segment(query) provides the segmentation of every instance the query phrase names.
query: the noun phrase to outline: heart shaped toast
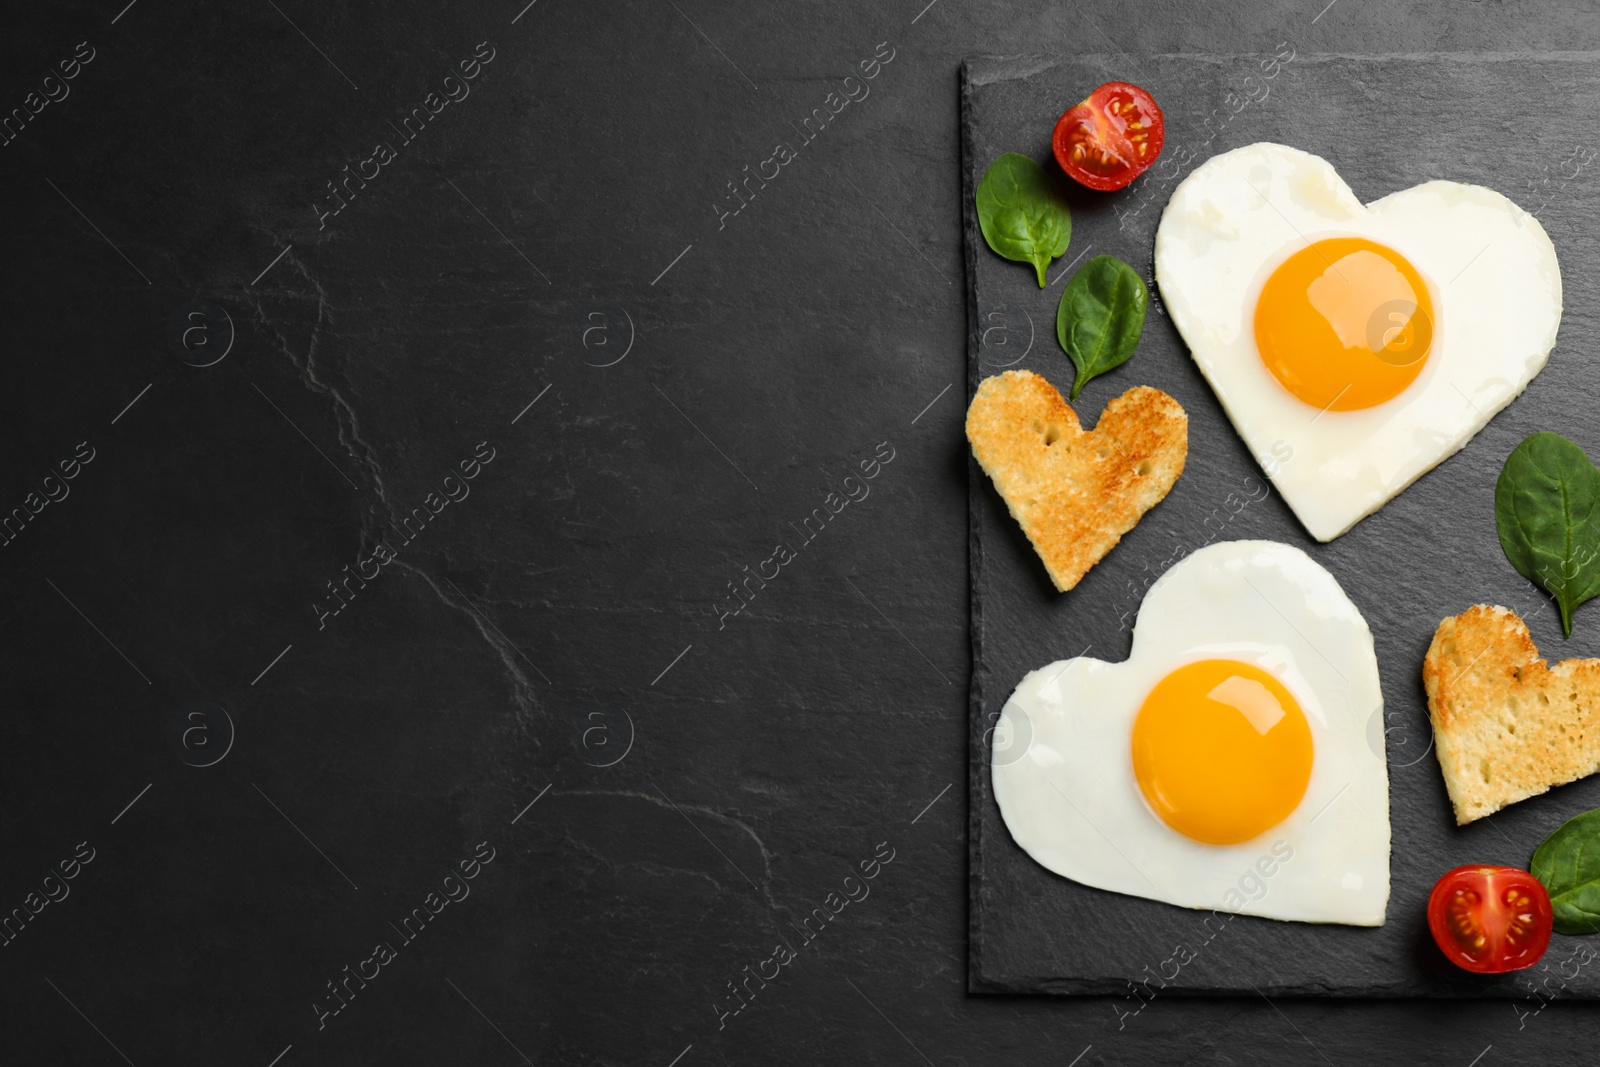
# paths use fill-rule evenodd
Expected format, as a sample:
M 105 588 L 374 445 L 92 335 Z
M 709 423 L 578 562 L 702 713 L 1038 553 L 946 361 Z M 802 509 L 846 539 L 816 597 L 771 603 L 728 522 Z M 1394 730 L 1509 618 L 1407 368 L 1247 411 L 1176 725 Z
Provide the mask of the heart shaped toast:
M 1030 371 L 1012 370 L 982 381 L 969 407 L 965 429 L 974 454 L 1036 550 L 1057 590 L 1068 591 L 1154 506 L 1163 499 L 1184 469 L 1187 453 L 1187 415 L 1172 397 L 1152 387 L 1136 386 L 1109 403 L 1094 429 L 1086 432 L 1060 392 L 1043 377 Z
M 1498 606 L 1478 605 L 1440 623 L 1423 663 L 1423 678 L 1437 755 L 1459 826 L 1464 825 L 1504 807 L 1600 770 L 1600 659 L 1568 659 L 1549 667 L 1539 652 L 1524 621 L 1512 611 Z
M 1460 448 L 1530 384 L 1555 345 L 1562 309 L 1562 283 L 1555 248 L 1537 219 L 1491 188 L 1434 180 L 1363 205 L 1329 161 L 1290 147 L 1262 142 L 1215 156 L 1189 174 L 1170 197 L 1155 238 L 1155 272 L 1167 311 L 1241 437 L 1309 532 L 1322 542 L 1339 536 Z

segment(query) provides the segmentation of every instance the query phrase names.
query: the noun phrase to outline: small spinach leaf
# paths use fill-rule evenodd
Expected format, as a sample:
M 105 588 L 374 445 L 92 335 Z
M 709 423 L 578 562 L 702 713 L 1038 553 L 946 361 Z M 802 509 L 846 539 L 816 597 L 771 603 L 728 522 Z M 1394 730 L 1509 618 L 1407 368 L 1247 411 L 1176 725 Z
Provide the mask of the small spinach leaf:
M 1066 284 L 1057 310 L 1057 334 L 1059 343 L 1078 370 L 1070 396 L 1074 401 L 1087 381 L 1122 364 L 1133 354 L 1142 333 L 1148 296 L 1144 282 L 1130 266 L 1113 256 L 1100 255 L 1089 260 Z
M 1528 437 L 1511 452 L 1496 483 L 1495 502 L 1497 532 L 1506 557 L 1520 574 L 1543 587 L 1555 598 L 1560 614 L 1565 637 L 1571 637 L 1573 611 L 1580 605 L 1600 593 L 1600 474 L 1579 446 L 1556 433 L 1542 432 Z
M 1600 809 L 1577 816 L 1563 824 L 1534 851 L 1529 871 L 1544 885 L 1550 896 L 1554 914 L 1554 930 L 1565 935 L 1600 933 Z
M 1062 255 L 1068 246 L 1071 228 L 1070 212 L 1061 190 L 1042 166 L 1031 158 L 1015 153 L 1003 153 L 990 165 L 978 186 L 975 197 L 979 225 L 986 242 L 993 251 L 1008 260 L 1031 263 L 1035 266 L 1040 289 L 1046 288 L 1046 267 L 1051 260 Z

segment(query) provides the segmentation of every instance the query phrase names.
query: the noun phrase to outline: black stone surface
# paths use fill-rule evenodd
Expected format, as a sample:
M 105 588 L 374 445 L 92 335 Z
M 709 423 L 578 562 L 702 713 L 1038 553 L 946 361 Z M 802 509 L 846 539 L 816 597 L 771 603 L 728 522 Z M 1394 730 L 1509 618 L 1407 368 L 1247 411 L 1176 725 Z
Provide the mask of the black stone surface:
M 24 1064 L 553 1064 L 699 1067 L 708 1063 L 1098 1064 L 1132 1062 L 1568 1062 L 1593 1043 L 1592 1007 L 1557 999 L 1465 1004 L 1160 996 L 1133 1019 L 1119 997 L 992 997 L 967 994 L 967 458 L 960 425 L 964 339 L 958 67 L 966 55 L 1022 52 L 1269 53 L 1286 38 L 1302 53 L 1595 49 L 1594 14 L 1496 3 L 1326 6 L 1005 2 L 481 2 L 455 4 L 71 0 L 4 11 L 0 110 L 40 107 L 1 148 L 8 342 L 0 400 L 0 511 L 10 511 L 85 440 L 96 456 L 0 553 L 0 918 L 88 841 L 95 857 L 0 950 L 1 1062 Z M 723 629 L 712 605 L 884 440 L 896 458 Z M 486 440 L 496 457 L 322 629 L 311 605 L 360 561 Z M 313 205 L 352 170 L 484 40 L 496 51 L 463 100 L 445 104 L 323 228 Z M 735 1015 L 729 988 L 885 841 L 895 858 Z M 883 41 L 896 57 L 809 145 L 793 128 Z M 483 841 L 496 857 L 408 943 L 396 927 Z M 1516 81 L 1529 116 L 1587 144 L 1594 111 Z M 783 138 L 799 152 L 746 208 L 721 220 L 714 205 Z M 398 951 L 321 1029 L 314 1006 L 382 940 Z M 1527 183 L 1565 156 L 1534 157 L 1522 122 L 1500 134 L 1506 182 Z M 220 346 L 226 322 L 174 315 L 199 300 L 227 312 L 234 343 L 214 364 L 190 326 Z M 1556 390 L 1550 415 L 1593 449 L 1581 396 Z M 95 53 L 55 103 L 41 80 L 86 41 Z M 1463 505 L 1440 550 L 1489 536 L 1487 519 Z M 1562 353 L 1584 352 L 1581 284 L 1571 281 Z M 1594 655 L 1600 640 L 1585 626 L 1567 647 Z M 1569 194 L 1590 203 L 1589 171 Z
M 1482 601 L 1512 606 L 1530 620 L 1540 647 L 1553 658 L 1589 653 L 1600 640 L 1592 620 L 1563 642 L 1553 604 L 1506 563 L 1494 530 L 1492 489 L 1507 452 L 1528 433 L 1550 428 L 1585 441 L 1600 392 L 1585 338 L 1600 306 L 1587 282 L 1600 267 L 1590 235 L 1596 222 L 1595 153 L 1558 130 L 1533 131 L 1519 125 L 1527 86 L 1546 86 L 1581 107 L 1598 107 L 1592 57 L 1306 55 L 1287 45 L 1264 56 L 1076 56 L 970 60 L 963 75 L 964 168 L 969 195 L 994 156 L 1011 149 L 1048 159 L 1051 117 L 1098 84 L 1131 74 L 1163 103 L 1169 130 L 1163 162 L 1120 195 L 1075 194 L 1072 243 L 1041 292 L 1031 272 L 990 253 L 968 209 L 969 387 L 1006 367 L 1028 367 L 1069 390 L 1074 370 L 1054 339 L 1054 308 L 1074 262 L 1100 253 L 1117 254 L 1153 282 L 1153 237 L 1168 195 L 1190 169 L 1216 153 L 1264 140 L 1292 145 L 1330 159 L 1364 202 L 1433 178 L 1450 178 L 1494 187 L 1540 217 L 1562 257 L 1566 307 L 1557 349 L 1528 390 L 1462 450 L 1343 537 L 1323 546 L 1307 535 L 1249 455 L 1154 294 L 1140 348 L 1127 365 L 1086 385 L 1076 406 L 1087 424 L 1106 402 L 1134 384 L 1152 384 L 1174 395 L 1189 413 L 1189 461 L 1173 490 L 1075 590 L 1058 595 L 988 479 L 972 464 L 973 698 L 970 988 L 988 992 L 1118 993 L 1132 1010 L 1150 993 L 1526 998 L 1547 979 L 1561 983 L 1564 997 L 1600 997 L 1600 973 L 1590 939 L 1558 937 L 1537 968 L 1489 978 L 1468 975 L 1444 961 L 1425 929 L 1426 897 L 1440 874 L 1456 865 L 1484 862 L 1526 867 L 1533 848 L 1563 820 L 1600 805 L 1600 780 L 1583 780 L 1457 829 L 1431 744 L 1419 665 L 1439 619 Z M 1084 887 L 1043 869 L 1012 842 L 993 800 L 985 742 L 1011 689 L 1031 669 L 1079 654 L 1122 660 L 1145 588 L 1172 564 L 1208 542 L 1264 538 L 1300 546 L 1334 574 L 1367 618 L 1374 635 L 1386 706 L 1371 721 L 1369 742 L 1389 763 L 1392 843 L 1389 921 L 1378 930 L 1218 915 Z M 1511 128 L 1528 134 L 1521 150 L 1549 165 L 1532 177 L 1508 170 L 1495 147 Z M 1395 136 L 1395 100 L 1436 120 L 1425 129 Z M 1336 845 L 1332 838 L 1296 849 Z

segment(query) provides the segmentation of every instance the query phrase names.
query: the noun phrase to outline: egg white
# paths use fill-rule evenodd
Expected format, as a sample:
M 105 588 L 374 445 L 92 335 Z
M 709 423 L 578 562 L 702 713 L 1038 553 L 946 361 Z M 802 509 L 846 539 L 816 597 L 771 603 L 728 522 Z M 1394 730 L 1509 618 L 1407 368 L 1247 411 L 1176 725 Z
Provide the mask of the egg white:
M 1017 843 L 1043 866 L 1082 884 L 1189 907 L 1292 920 L 1382 926 L 1389 894 L 1388 778 L 1382 738 L 1382 700 L 1372 638 L 1364 619 L 1331 575 L 1297 548 L 1263 540 L 1207 545 L 1172 567 L 1149 590 L 1140 609 L 1129 658 L 1120 664 L 1084 657 L 1056 662 L 1026 675 L 1001 711 L 991 758 L 993 788 L 1004 821 Z M 1228 657 L 1258 665 L 1276 676 L 1298 700 L 1311 728 L 1314 754 L 1309 786 L 1299 805 L 1285 820 L 1249 842 L 1211 846 L 1184 836 L 1163 822 L 1147 804 L 1134 776 L 1131 742 L 1134 719 L 1147 694 L 1167 673 L 1187 662 Z
M 1538 220 L 1492 189 L 1434 180 L 1362 205 L 1327 160 L 1287 146 L 1261 142 L 1219 155 L 1199 166 L 1178 186 L 1165 209 L 1155 239 L 1155 274 L 1167 309 L 1240 435 L 1310 533 L 1323 542 L 1339 536 L 1457 450 L 1521 392 L 1544 365 L 1556 339 L 1562 308 L 1562 285 L 1555 249 Z M 1387 402 L 1364 410 L 1320 412 L 1285 389 L 1264 365 L 1256 348 L 1253 324 L 1257 299 L 1270 272 L 1306 243 L 1337 236 L 1363 237 L 1400 251 L 1427 281 L 1435 312 L 1433 347 L 1421 375 L 1404 392 Z

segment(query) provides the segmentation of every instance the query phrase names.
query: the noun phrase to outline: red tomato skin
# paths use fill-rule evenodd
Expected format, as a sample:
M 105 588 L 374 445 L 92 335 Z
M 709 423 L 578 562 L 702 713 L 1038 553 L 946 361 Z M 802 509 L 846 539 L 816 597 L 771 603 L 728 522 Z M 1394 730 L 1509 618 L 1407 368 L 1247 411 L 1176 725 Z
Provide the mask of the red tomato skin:
M 1546 888 L 1528 872 L 1512 867 L 1473 864 L 1457 867 L 1443 874 L 1430 893 L 1427 912 L 1430 931 L 1443 954 L 1457 966 L 1472 973 L 1495 974 L 1525 969 L 1537 963 L 1547 950 L 1553 927 L 1553 912 Z M 1506 933 L 1504 894 L 1514 891 L 1527 896 L 1531 923 L 1517 931 L 1521 941 L 1507 951 L 1503 943 Z M 1452 917 L 1484 922 L 1484 934 L 1489 943 L 1475 953 L 1451 927 Z M 1458 903 L 1458 892 L 1473 899 Z
M 1109 82 L 1100 86 L 1083 101 L 1066 111 L 1059 119 L 1052 134 L 1052 149 L 1059 165 L 1075 181 L 1097 191 L 1112 191 L 1126 187 L 1156 161 L 1164 144 L 1164 115 L 1152 96 L 1139 86 L 1125 82 Z M 1084 166 L 1073 159 L 1073 133 L 1080 128 L 1088 128 L 1091 143 L 1105 148 L 1125 163 L 1107 172 Z M 1147 148 L 1141 156 L 1121 128 L 1122 122 L 1107 115 L 1104 107 L 1111 99 L 1131 99 L 1145 128 L 1142 136 Z

